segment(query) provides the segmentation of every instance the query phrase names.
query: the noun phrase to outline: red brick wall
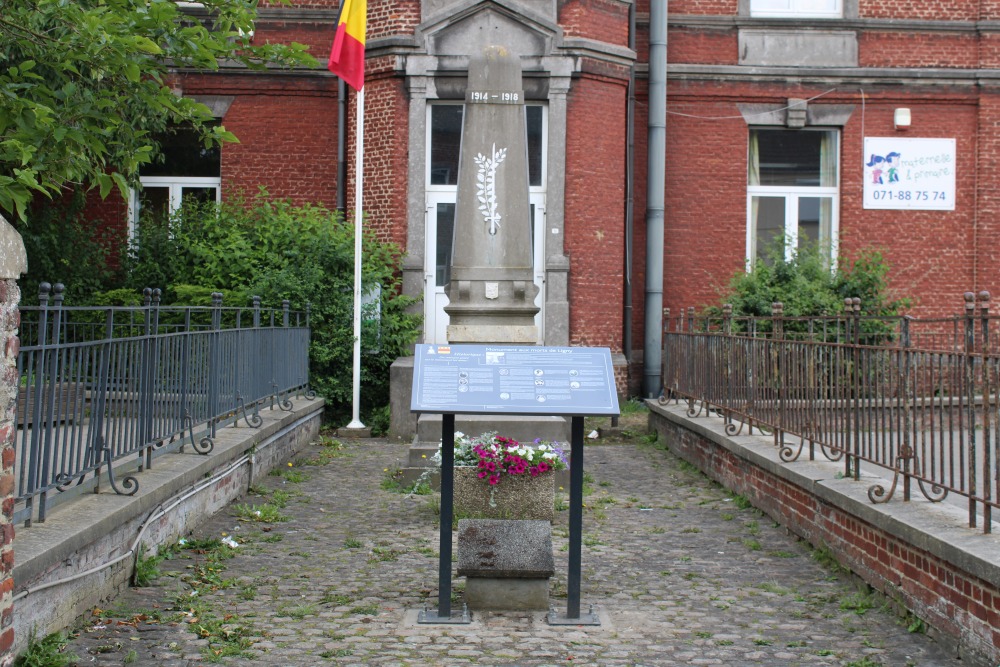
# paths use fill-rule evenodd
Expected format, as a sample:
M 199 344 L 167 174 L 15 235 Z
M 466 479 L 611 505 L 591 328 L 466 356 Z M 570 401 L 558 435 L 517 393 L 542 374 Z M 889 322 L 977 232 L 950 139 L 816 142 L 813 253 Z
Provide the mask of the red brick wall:
M 738 4 L 737 0 L 670 0 L 669 5 L 669 13 L 680 15 L 723 15 L 736 16 Z M 639 11 L 648 11 L 648 0 L 643 8 Z
M 859 0 L 859 17 L 865 18 L 917 19 L 922 20 L 953 21 L 976 21 L 979 10 L 979 0 L 936 0 L 932 2 L 927 0 L 895 0 L 888 2 L 881 0 Z
M 337 160 L 337 104 L 335 94 L 296 95 L 273 93 L 269 94 L 242 94 L 237 96 L 224 119 L 224 126 L 239 138 L 240 144 L 224 144 L 222 152 L 223 198 L 230 197 L 242 191 L 249 195 L 255 194 L 260 186 L 266 187 L 273 196 L 287 198 L 299 204 L 309 202 L 321 203 L 332 209 L 336 204 Z
M 566 163 L 565 250 L 570 259 L 569 290 L 570 314 L 569 335 L 570 345 L 607 346 L 614 352 L 620 351 L 623 310 L 625 126 L 621 121 L 625 107 L 625 81 L 586 77 L 575 81 L 568 98 L 566 145 Z
M 860 33 L 858 42 L 859 65 L 863 67 L 944 67 L 973 68 L 978 66 L 977 36 L 973 34 L 910 33 L 896 32 L 871 32 Z
M 979 139 L 976 183 L 977 209 L 974 213 L 976 232 L 970 241 L 975 253 L 974 277 L 968 289 L 990 291 L 994 301 L 993 311 L 997 310 L 996 301 L 1000 295 L 1000 226 L 1000 142 L 1000 92 L 995 89 L 985 89 L 981 96 L 978 111 Z
M 13 602 L 14 526 L 12 522 L 14 505 L 14 463 L 15 409 L 18 381 L 16 365 L 19 346 L 17 335 L 20 320 L 17 306 L 21 295 L 14 279 L 0 279 L 0 504 L 0 597 L 0 665 L 8 665 L 12 657 L 10 651 L 14 639 L 13 620 Z
M 654 415 L 654 426 L 676 454 L 695 465 L 707 475 L 735 493 L 743 496 L 784 526 L 817 547 L 827 547 L 835 554 L 838 561 L 891 599 L 899 601 L 934 630 L 947 636 L 965 650 L 994 663 L 1000 658 L 1000 589 L 990 583 L 893 533 L 872 524 L 836 505 L 811 494 L 805 489 L 741 457 L 699 434 L 676 423 Z
M 558 20 L 567 36 L 583 37 L 613 44 L 628 45 L 628 5 L 616 0 L 568 0 L 560 4 Z
M 676 31 L 670 34 L 667 41 L 668 63 L 675 64 L 723 64 L 730 65 L 738 63 L 738 43 L 735 31 L 687 29 Z
M 406 248 L 407 228 L 407 197 L 408 169 L 422 169 L 423 165 L 410 165 L 408 155 L 409 129 L 409 105 L 403 81 L 399 78 L 381 78 L 371 77 L 365 83 L 365 143 L 363 208 L 366 215 L 366 224 L 381 240 L 394 242 L 402 248 Z M 354 161 L 349 157 L 349 171 L 350 177 L 348 207 L 353 209 Z M 350 133 L 350 157 L 354 154 L 354 119 L 352 102 Z

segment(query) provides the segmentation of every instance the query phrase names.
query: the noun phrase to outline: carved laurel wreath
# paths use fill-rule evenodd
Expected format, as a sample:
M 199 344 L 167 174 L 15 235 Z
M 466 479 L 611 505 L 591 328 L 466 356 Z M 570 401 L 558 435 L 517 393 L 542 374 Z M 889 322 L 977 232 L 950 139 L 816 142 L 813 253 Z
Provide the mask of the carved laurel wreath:
M 498 211 L 498 203 L 496 193 L 496 173 L 499 166 L 504 160 L 506 156 L 507 148 L 502 148 L 498 151 L 494 142 L 491 151 L 493 155 L 489 157 L 480 153 L 476 156 L 475 161 L 479 168 L 477 174 L 477 195 L 479 203 L 479 210 L 483 214 L 485 222 L 490 226 L 489 233 L 494 236 L 500 227 L 501 216 Z

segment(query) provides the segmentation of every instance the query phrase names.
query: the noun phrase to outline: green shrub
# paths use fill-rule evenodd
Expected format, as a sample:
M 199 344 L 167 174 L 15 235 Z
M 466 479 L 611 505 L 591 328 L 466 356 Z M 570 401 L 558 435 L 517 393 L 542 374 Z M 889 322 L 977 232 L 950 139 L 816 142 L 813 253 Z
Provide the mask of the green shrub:
M 221 205 L 197 205 L 185 207 L 169 221 L 169 227 L 141 220 L 128 262 L 127 284 L 137 291 L 147 286 L 163 288 L 163 304 L 182 305 L 209 305 L 211 292 L 223 292 L 225 306 L 248 306 L 251 295 L 261 296 L 263 306 L 279 308 L 282 299 L 289 299 L 293 310 L 311 309 L 310 381 L 313 389 L 329 401 L 328 418 L 343 422 L 352 412 L 354 229 L 340 214 L 315 205 L 297 205 L 270 197 L 264 190 L 251 200 L 236 198 Z M 362 286 L 379 285 L 379 321 L 365 321 L 362 332 L 361 404 L 367 413 L 387 404 L 390 365 L 395 359 L 406 354 L 419 333 L 419 317 L 406 311 L 415 300 L 399 294 L 401 250 L 366 233 L 363 239 Z
M 705 308 L 705 314 L 711 317 L 721 317 L 721 304 L 732 304 L 734 316 L 770 317 L 772 304 L 782 302 L 784 318 L 797 318 L 843 315 L 845 298 L 860 298 L 863 315 L 883 318 L 897 316 L 910 304 L 908 299 L 893 298 L 888 285 L 889 265 L 880 251 L 873 248 L 864 249 L 853 257 L 841 257 L 835 271 L 830 269 L 825 254 L 815 245 L 805 245 L 790 259 L 784 258 L 783 243 L 777 243 L 768 249 L 766 261 L 756 261 L 750 271 L 740 271 L 733 275 L 726 288 L 721 290 L 719 303 Z M 886 333 L 893 328 L 886 323 L 869 320 L 862 324 L 862 331 L 869 333 Z M 799 323 L 785 322 L 786 331 L 796 329 Z

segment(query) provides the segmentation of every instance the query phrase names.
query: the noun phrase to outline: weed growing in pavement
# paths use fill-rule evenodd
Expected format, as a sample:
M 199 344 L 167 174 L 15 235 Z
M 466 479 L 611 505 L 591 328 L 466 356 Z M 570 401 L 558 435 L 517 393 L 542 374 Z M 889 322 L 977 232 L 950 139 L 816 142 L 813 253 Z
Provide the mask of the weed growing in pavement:
M 330 436 L 324 435 L 312 444 L 314 444 L 320 447 L 320 451 L 313 456 L 306 458 L 297 459 L 296 464 L 304 466 L 322 466 L 327 464 L 336 459 L 349 455 L 344 443 Z
M 29 637 L 27 649 L 14 662 L 15 667 L 66 667 L 77 662 L 79 658 L 74 654 L 64 652 L 69 641 L 64 633 L 53 633 L 41 639 L 36 638 L 35 631 L 31 630 Z
M 237 504 L 233 508 L 237 518 L 244 521 L 268 523 L 273 523 L 286 521 L 290 518 L 280 513 L 278 506 L 270 503 L 266 503 L 261 505 Z
M 136 587 L 146 587 L 152 584 L 159 577 L 161 573 L 158 566 L 165 556 L 160 554 L 156 554 L 145 556 L 146 550 L 145 545 L 140 545 L 139 552 L 132 578 L 132 585 Z

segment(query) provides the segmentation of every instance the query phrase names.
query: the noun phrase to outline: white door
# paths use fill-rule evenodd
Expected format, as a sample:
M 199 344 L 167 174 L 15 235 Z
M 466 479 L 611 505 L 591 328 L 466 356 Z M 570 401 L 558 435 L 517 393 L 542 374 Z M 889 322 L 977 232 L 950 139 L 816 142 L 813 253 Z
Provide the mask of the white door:
M 454 192 L 430 192 L 427 198 L 425 237 L 426 241 L 425 254 L 425 296 L 424 303 L 425 331 L 425 342 L 433 344 L 447 343 L 448 316 L 443 309 L 449 302 L 445 289 L 449 281 L 453 246 L 456 197 Z M 540 287 L 534 304 L 540 308 L 534 320 L 539 333 L 538 344 L 544 341 L 543 317 L 545 279 L 544 266 L 544 195 L 532 192 L 529 196 L 530 205 L 534 283 Z
M 443 103 L 428 105 L 425 230 L 424 342 L 434 344 L 447 343 L 448 317 L 443 308 L 449 303 L 444 291 L 449 280 L 453 243 L 458 164 L 463 108 L 461 104 Z M 535 319 L 540 343 L 544 341 L 545 265 L 545 173 L 547 133 L 547 110 L 541 104 L 526 105 L 526 125 L 528 150 L 530 223 L 532 239 L 534 280 L 539 289 L 535 303 L 540 309 Z

